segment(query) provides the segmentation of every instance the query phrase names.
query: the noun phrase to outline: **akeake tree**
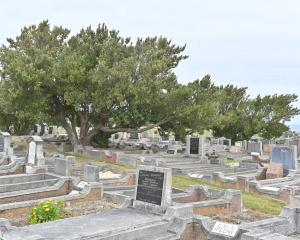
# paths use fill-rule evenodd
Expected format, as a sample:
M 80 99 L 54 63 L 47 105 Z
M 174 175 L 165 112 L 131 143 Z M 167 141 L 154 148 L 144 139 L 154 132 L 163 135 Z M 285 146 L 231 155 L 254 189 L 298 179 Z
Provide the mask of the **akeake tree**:
M 237 140 L 250 138 L 254 134 L 259 133 L 266 137 L 278 136 L 287 128 L 283 123 L 300 111 L 291 105 L 298 98 L 294 95 L 275 95 L 250 99 L 246 92 L 246 88 L 240 88 L 229 85 L 225 86 L 215 86 L 211 81 L 210 76 L 206 76 L 201 80 L 197 80 L 185 85 L 179 84 L 173 70 L 187 56 L 183 54 L 185 46 L 178 46 L 163 37 L 150 37 L 134 41 L 121 37 L 117 31 L 108 29 L 103 23 L 94 30 L 90 27 L 83 29 L 76 35 L 70 37 L 70 30 L 55 26 L 51 28 L 46 20 L 39 24 L 25 27 L 15 39 L 8 39 L 8 44 L 0 47 L 0 124 L 2 128 L 13 129 L 15 133 L 24 134 L 31 124 L 44 121 L 63 126 L 66 130 L 75 149 L 79 145 L 88 145 L 96 135 L 122 131 L 131 132 L 138 132 L 158 126 L 167 131 L 172 131 L 184 138 L 187 129 L 196 132 L 201 132 L 205 129 L 212 129 L 216 136 L 225 136 Z M 77 135 L 76 127 L 80 127 L 80 136 Z
M 8 46 L 2 46 L 0 55 L 1 69 L 1 93 L 6 102 L 12 102 L 16 109 L 15 115 L 20 111 L 25 112 L 36 119 L 41 119 L 61 125 L 65 128 L 70 137 L 71 141 L 75 147 L 80 144 L 87 145 L 95 135 L 101 132 L 136 131 L 141 131 L 140 127 L 145 126 L 151 128 L 175 120 L 185 108 L 189 106 L 190 92 L 186 87 L 178 84 L 173 69 L 186 57 L 183 53 L 185 46 L 181 47 L 162 37 L 139 39 L 133 42 L 128 38 L 121 37 L 117 31 L 108 29 L 105 25 L 99 25 L 95 31 L 90 27 L 83 29 L 76 36 L 69 36 L 70 30 L 60 27 L 52 27 L 45 21 L 22 29 L 21 34 L 14 39 L 8 39 Z M 80 127 L 80 136 L 77 136 L 75 127 Z

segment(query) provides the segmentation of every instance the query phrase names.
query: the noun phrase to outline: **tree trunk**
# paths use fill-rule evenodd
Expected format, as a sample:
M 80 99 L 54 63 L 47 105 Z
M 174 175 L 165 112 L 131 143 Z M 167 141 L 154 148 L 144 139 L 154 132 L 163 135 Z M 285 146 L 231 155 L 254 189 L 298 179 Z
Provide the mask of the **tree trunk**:
M 77 132 L 76 134 L 76 129 L 71 126 L 66 119 L 64 119 L 63 124 L 64 127 L 68 135 L 72 145 L 73 145 L 74 151 L 74 152 L 78 152 L 79 146 L 80 148 L 80 143 L 78 139 Z
M 81 136 L 80 141 L 80 142 L 83 146 L 87 146 L 90 145 L 90 144 L 94 137 L 95 136 L 101 131 L 97 129 L 94 129 L 90 131 L 84 136 Z

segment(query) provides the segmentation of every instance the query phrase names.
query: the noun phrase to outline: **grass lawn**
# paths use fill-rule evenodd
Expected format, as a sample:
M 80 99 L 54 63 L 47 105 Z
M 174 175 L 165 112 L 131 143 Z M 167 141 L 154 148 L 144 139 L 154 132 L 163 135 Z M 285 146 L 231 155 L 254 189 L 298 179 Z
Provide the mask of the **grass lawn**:
M 282 209 L 286 204 L 285 202 L 260 195 L 252 193 L 247 192 L 243 192 L 242 194 L 243 200 L 243 206 L 248 209 L 259 212 L 276 216 L 280 214 Z M 222 189 L 219 185 L 211 184 L 200 180 L 187 177 L 183 176 L 173 176 L 173 187 L 178 188 L 184 190 L 190 185 L 204 185 L 214 189 Z
M 90 163 L 101 166 L 102 165 L 110 165 L 120 173 L 127 172 L 136 172 L 136 169 L 132 167 L 133 168 L 123 166 L 121 165 L 116 164 L 108 163 L 98 160 L 93 159 L 82 155 L 68 152 L 64 153 L 65 156 L 71 155 L 76 157 L 76 164 L 86 164 Z
M 286 204 L 285 202 L 271 198 L 264 196 L 259 195 L 252 193 L 247 192 L 243 192 L 243 203 L 244 207 L 252 210 L 276 216 L 280 214 L 282 209 Z

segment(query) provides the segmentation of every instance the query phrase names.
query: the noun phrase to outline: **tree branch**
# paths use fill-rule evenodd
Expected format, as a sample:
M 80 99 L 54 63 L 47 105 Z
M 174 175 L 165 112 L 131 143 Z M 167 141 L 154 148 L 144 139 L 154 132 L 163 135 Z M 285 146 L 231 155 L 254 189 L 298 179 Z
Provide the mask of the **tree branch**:
M 158 127 L 163 124 L 168 122 L 174 118 L 174 116 L 170 116 L 154 124 L 148 124 L 147 126 L 139 128 L 140 129 L 126 128 L 110 128 L 102 126 L 95 128 L 95 130 L 98 129 L 96 130 L 102 131 L 108 133 L 124 132 L 131 133 L 139 133 L 152 129 L 156 127 Z

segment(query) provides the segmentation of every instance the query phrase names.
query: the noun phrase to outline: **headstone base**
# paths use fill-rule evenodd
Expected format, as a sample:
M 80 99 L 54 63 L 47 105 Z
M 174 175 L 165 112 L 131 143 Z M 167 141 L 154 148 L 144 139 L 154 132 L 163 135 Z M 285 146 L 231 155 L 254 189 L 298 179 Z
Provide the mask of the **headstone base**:
M 48 167 L 47 165 L 35 166 L 26 165 L 25 170 L 26 173 L 29 174 L 35 174 L 46 173 L 48 171 Z

